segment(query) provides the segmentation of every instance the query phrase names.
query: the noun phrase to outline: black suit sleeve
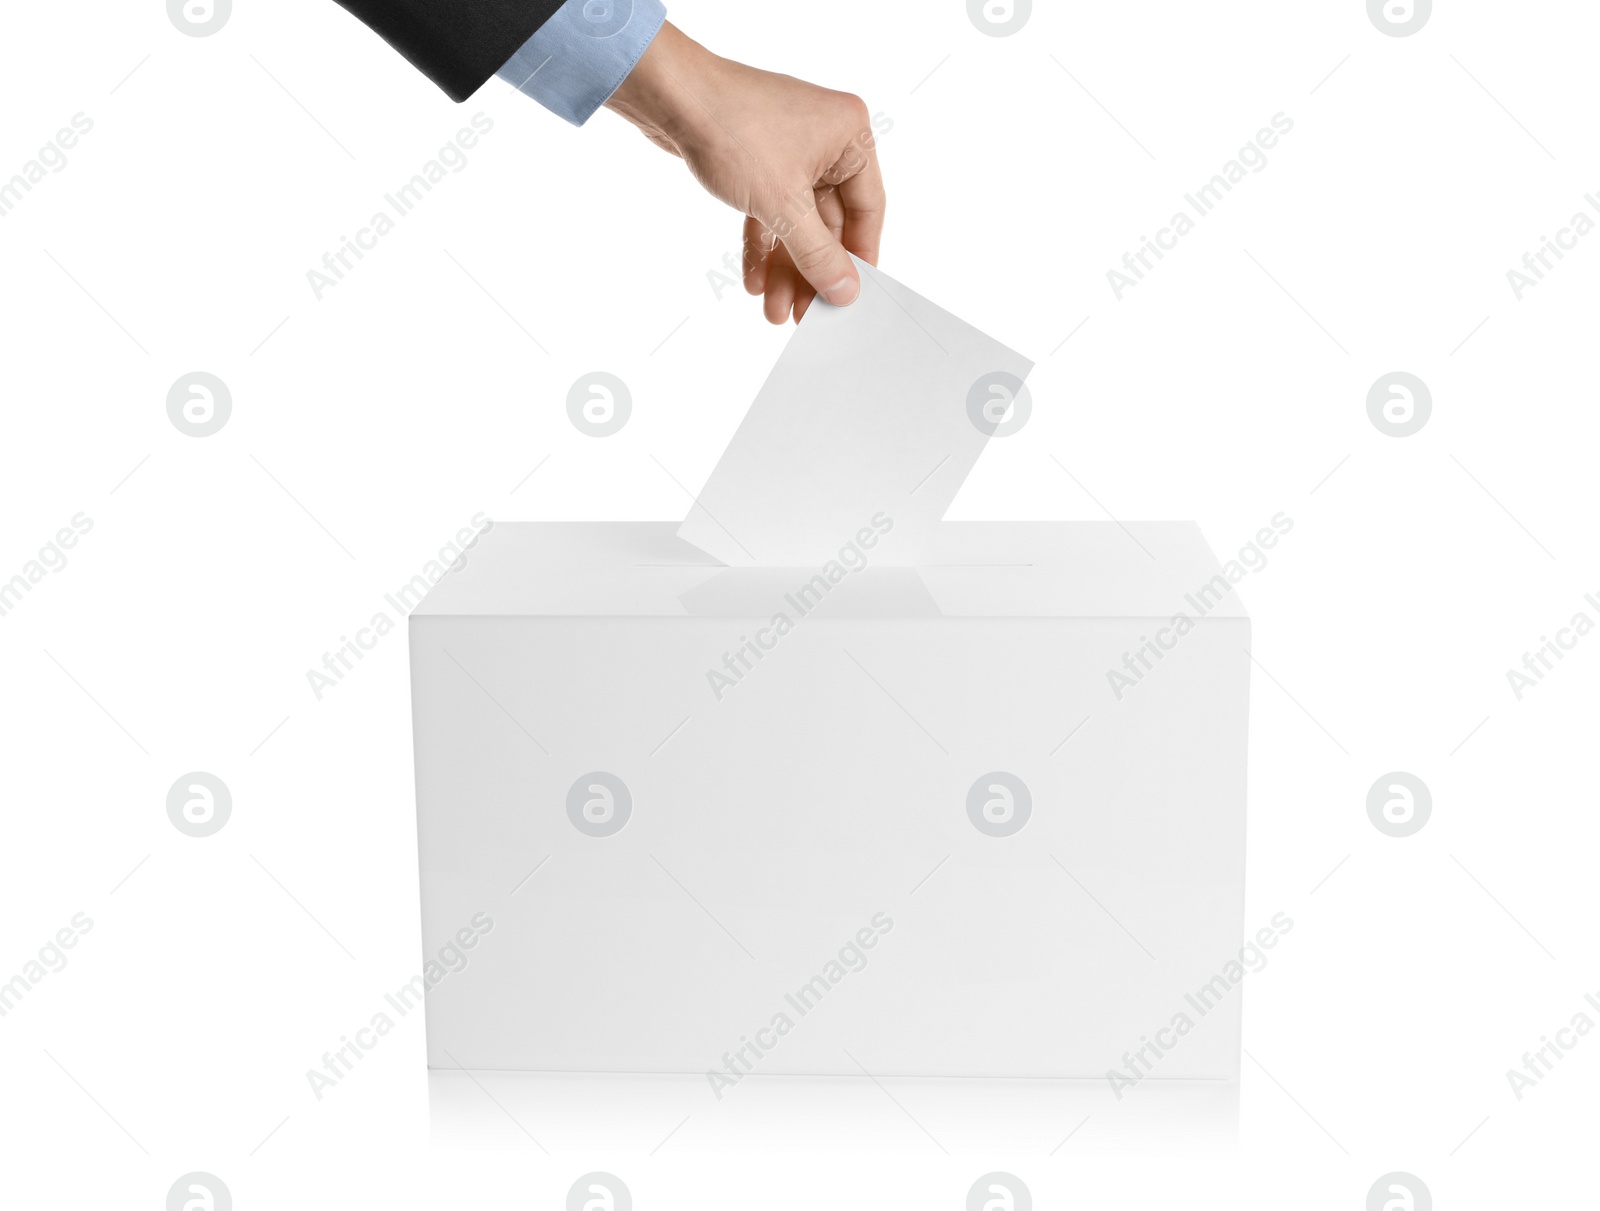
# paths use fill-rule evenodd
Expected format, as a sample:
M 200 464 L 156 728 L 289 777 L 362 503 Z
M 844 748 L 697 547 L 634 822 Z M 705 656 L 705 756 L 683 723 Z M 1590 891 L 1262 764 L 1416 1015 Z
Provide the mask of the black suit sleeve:
M 492 76 L 561 6 L 563 0 L 335 0 L 370 27 L 457 101 L 464 101 Z

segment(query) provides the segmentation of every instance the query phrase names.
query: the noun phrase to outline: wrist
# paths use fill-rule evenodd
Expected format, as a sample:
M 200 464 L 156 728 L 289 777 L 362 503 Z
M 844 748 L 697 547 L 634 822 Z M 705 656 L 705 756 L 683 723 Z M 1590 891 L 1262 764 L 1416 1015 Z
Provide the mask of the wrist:
M 666 21 L 630 73 L 605 105 L 655 140 L 677 147 L 694 138 L 710 119 L 705 107 L 689 90 L 691 85 L 703 88 L 721 62 L 719 58 Z

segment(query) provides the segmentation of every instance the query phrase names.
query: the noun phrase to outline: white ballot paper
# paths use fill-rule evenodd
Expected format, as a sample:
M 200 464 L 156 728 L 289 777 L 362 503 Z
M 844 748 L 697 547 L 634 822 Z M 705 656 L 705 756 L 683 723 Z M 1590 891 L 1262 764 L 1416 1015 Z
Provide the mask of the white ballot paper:
M 1024 383 L 1033 363 L 858 259 L 863 288 L 855 304 L 842 308 L 814 301 L 676 534 L 730 566 L 807 567 L 823 565 L 865 530 L 876 538 L 871 560 L 878 565 L 914 564 L 991 436 L 1012 433 L 1026 421 L 1030 404 Z

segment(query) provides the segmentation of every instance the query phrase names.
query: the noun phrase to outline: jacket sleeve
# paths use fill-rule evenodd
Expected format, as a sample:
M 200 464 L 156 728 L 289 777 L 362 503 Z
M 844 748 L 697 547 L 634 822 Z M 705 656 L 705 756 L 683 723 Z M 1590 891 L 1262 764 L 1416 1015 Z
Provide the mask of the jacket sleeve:
M 562 0 L 335 0 L 369 26 L 456 101 L 465 101 L 522 47 L 561 6 Z

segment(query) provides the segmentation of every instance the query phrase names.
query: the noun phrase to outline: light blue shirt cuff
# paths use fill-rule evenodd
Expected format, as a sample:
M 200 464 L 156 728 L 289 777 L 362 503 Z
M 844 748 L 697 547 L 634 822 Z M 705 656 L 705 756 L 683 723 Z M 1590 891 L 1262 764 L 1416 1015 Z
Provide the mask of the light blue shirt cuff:
M 667 14 L 662 0 L 568 0 L 496 74 L 568 122 L 580 126 L 611 97 L 633 69 L 658 32 Z

